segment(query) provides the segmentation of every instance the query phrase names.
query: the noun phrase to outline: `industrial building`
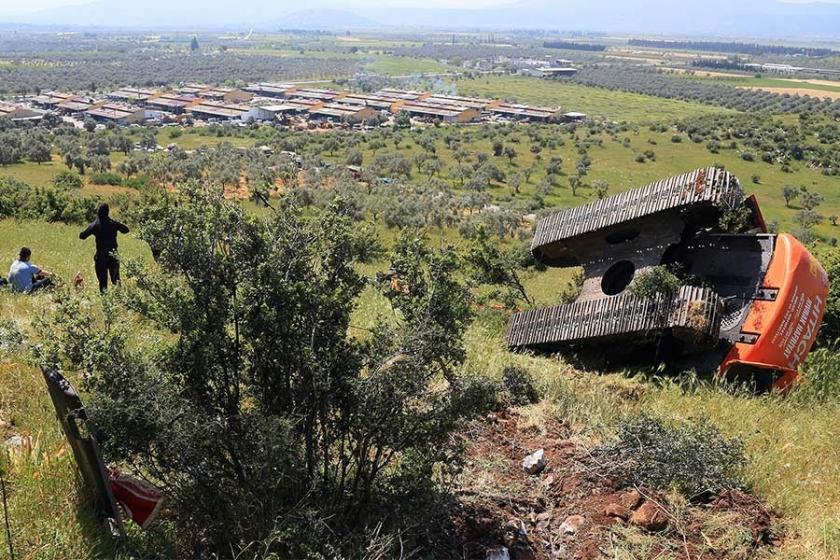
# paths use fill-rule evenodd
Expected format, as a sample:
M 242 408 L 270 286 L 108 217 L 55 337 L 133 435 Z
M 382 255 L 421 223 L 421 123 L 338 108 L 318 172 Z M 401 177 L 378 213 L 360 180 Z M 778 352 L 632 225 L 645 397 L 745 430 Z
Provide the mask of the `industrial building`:
M 24 107 L 0 102 L 0 118 L 9 119 L 13 121 L 34 120 L 43 118 L 43 113 Z
M 158 92 L 154 90 L 140 88 L 126 87 L 107 94 L 107 98 L 112 101 L 136 104 L 141 106 L 150 98 L 156 95 Z
M 49 91 L 40 94 L 31 99 L 32 104 L 37 107 L 48 110 L 53 110 L 61 103 L 75 97 L 74 94 Z
M 396 100 L 390 97 L 382 96 L 374 94 L 355 94 L 351 93 L 344 96 L 339 100 L 343 103 L 366 106 L 379 110 L 390 110 L 390 108 Z
M 142 123 L 146 118 L 146 114 L 145 109 L 121 103 L 104 103 L 104 104 L 85 111 L 85 115 L 99 122 L 111 122 L 122 125 L 137 124 Z
M 499 103 L 488 109 L 489 113 L 508 118 L 533 122 L 545 122 L 560 121 L 563 115 L 561 108 L 550 108 L 508 103 Z
M 198 104 L 200 101 L 191 96 L 174 93 L 165 93 L 151 98 L 146 101 L 146 106 L 151 109 L 169 112 L 178 115 L 183 114 L 186 108 L 194 104 Z
M 300 98 L 294 97 L 284 102 L 283 105 L 294 109 L 296 113 L 300 114 L 307 113 L 312 109 L 321 107 L 325 104 L 322 100 Z
M 538 71 L 541 75 L 541 77 L 548 78 L 569 77 L 573 76 L 577 74 L 578 70 L 577 68 L 569 67 L 546 67 L 538 69 Z
M 294 90 L 292 94 L 295 98 L 313 99 L 328 102 L 334 101 L 342 98 L 347 92 L 340 92 L 332 90 L 312 88 L 300 88 Z
M 393 113 L 406 112 L 413 117 L 429 120 L 439 120 L 450 123 L 466 123 L 475 121 L 481 116 L 477 109 L 466 107 L 450 106 L 446 106 L 438 104 L 427 104 L 420 101 L 418 102 L 399 102 L 395 103 L 392 109 Z
M 375 120 L 379 116 L 379 112 L 373 108 L 361 105 L 353 105 L 342 103 L 326 103 L 318 107 L 312 108 L 309 112 L 311 118 L 336 122 L 344 122 L 352 124 Z
M 253 107 L 245 105 L 221 103 L 210 101 L 204 101 L 186 108 L 186 110 L 196 118 L 202 119 L 234 122 L 232 121 L 248 122 L 274 120 L 275 115 L 261 107 Z
M 95 99 L 91 97 L 81 96 L 74 96 L 76 97 L 71 97 L 59 103 L 55 108 L 56 111 L 63 114 L 79 114 L 104 104 L 104 101 Z
M 457 107 L 466 107 L 475 109 L 482 111 L 499 104 L 499 100 L 446 95 L 432 95 L 422 99 L 423 103 Z
M 229 103 L 244 103 L 253 100 L 253 94 L 249 92 L 236 88 L 220 87 L 209 87 L 194 94 L 201 99 Z
M 295 86 L 288 84 L 284 84 L 269 82 L 262 82 L 260 83 L 252 84 L 244 88 L 244 90 L 256 96 L 274 98 L 284 98 L 289 96 L 296 90 Z
M 394 101 L 402 100 L 407 101 L 419 101 L 432 95 L 427 92 L 423 92 L 390 88 L 385 88 L 373 94 L 375 95 L 392 99 Z

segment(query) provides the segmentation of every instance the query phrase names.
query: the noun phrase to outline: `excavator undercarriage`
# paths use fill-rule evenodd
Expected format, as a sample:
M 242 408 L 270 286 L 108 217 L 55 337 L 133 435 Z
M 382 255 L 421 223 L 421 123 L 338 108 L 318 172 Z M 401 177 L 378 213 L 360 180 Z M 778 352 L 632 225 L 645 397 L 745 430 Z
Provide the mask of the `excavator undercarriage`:
M 510 348 L 549 352 L 573 350 L 620 357 L 635 353 L 670 361 L 685 368 L 713 369 L 730 376 L 762 378 L 762 383 L 784 388 L 797 378 L 796 370 L 811 348 L 824 312 L 829 283 L 824 269 L 793 236 L 768 234 L 755 197 L 745 198 L 736 177 L 723 169 L 707 168 L 666 179 L 582 206 L 547 216 L 538 223 L 531 248 L 534 258 L 551 267 L 583 267 L 584 278 L 580 293 L 573 303 L 515 313 L 508 326 L 507 341 Z M 676 272 L 682 285 L 670 292 L 639 295 L 630 286 L 661 264 Z M 728 233 L 734 218 L 739 233 Z

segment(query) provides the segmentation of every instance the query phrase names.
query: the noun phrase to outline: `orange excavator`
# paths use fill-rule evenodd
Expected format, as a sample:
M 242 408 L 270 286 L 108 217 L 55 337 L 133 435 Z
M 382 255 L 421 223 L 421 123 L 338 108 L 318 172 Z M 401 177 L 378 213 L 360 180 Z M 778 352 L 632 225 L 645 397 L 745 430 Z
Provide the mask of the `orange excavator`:
M 613 359 L 655 356 L 683 369 L 712 370 L 728 378 L 753 381 L 760 387 L 788 388 L 798 377 L 797 370 L 814 344 L 825 310 L 829 284 L 825 270 L 803 245 L 790 234 L 769 234 L 754 195 L 745 198 L 735 175 L 717 168 L 704 168 L 545 217 L 537 225 L 531 249 L 537 260 L 551 267 L 583 267 L 584 279 L 580 293 L 574 302 L 515 314 L 508 325 L 507 344 L 514 350 L 588 353 Z M 634 283 L 664 265 L 679 279 L 680 286 L 648 293 L 633 289 Z

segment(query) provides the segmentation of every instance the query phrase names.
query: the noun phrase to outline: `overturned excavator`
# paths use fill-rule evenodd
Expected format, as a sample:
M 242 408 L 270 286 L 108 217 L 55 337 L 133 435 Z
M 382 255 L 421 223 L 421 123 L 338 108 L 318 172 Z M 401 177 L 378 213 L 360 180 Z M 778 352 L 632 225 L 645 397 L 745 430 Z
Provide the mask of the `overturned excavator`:
M 740 380 L 751 380 L 761 387 L 785 388 L 798 378 L 797 370 L 814 343 L 825 309 L 829 283 L 825 270 L 801 243 L 789 234 L 769 235 L 754 196 L 745 198 L 737 178 L 723 169 L 704 168 L 545 217 L 537 225 L 531 248 L 534 258 L 550 267 L 583 267 L 584 278 L 580 294 L 573 303 L 515 313 L 508 326 L 507 343 L 511 349 L 544 352 L 570 352 L 616 360 L 653 357 L 682 368 L 709 371 Z M 637 295 L 630 285 L 659 265 L 669 265 L 683 284 L 675 291 Z M 721 225 L 723 217 L 741 215 L 741 233 L 728 233 Z

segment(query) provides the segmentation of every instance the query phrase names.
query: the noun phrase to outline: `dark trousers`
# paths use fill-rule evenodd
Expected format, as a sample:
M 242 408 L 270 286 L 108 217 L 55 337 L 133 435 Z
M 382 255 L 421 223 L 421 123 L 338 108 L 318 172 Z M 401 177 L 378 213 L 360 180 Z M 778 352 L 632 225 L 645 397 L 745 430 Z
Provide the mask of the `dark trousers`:
M 114 286 L 120 282 L 119 263 L 118 259 L 114 256 L 110 255 L 96 255 L 94 259 L 96 275 L 99 285 L 100 292 L 106 292 L 108 285 L 108 276 Z
M 52 286 L 52 278 L 43 278 L 34 282 L 33 283 L 31 288 L 28 293 L 31 294 L 35 293 L 39 290 Z

